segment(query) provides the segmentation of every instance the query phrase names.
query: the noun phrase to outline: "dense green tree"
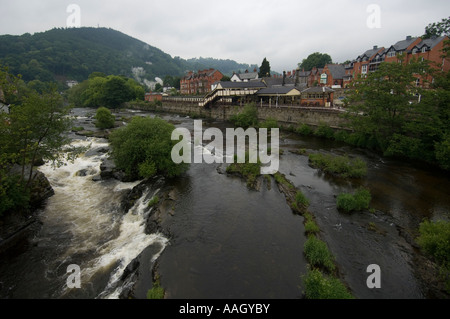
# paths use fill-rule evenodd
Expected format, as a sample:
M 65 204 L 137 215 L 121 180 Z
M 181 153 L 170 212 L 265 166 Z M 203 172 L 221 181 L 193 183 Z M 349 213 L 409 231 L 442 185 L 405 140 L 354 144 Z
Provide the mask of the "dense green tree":
M 137 99 L 138 100 L 144 100 L 145 94 L 144 88 L 134 80 L 120 76 L 111 75 L 106 77 L 98 76 L 92 76 L 87 80 L 75 86 L 68 90 L 67 95 L 69 102 L 78 107 L 90 107 L 97 108 L 101 106 L 105 106 L 109 108 L 116 108 L 121 106 L 126 102 Z
M 305 71 L 309 71 L 313 69 L 314 67 L 319 68 L 323 68 L 327 64 L 328 64 L 332 63 L 332 59 L 329 54 L 316 52 L 311 54 L 305 59 L 304 58 L 302 62 L 298 64 L 300 69 L 304 69 Z
M 187 167 L 186 164 L 175 164 L 172 160 L 171 154 L 173 146 L 179 141 L 172 141 L 171 137 L 175 127 L 171 124 L 159 118 L 151 118 L 135 117 L 128 125 L 113 132 L 110 136 L 110 140 L 112 148 L 112 156 L 117 167 L 125 172 L 131 179 L 149 178 L 157 174 L 171 177 L 179 175 L 184 172 Z
M 446 36 L 450 36 L 450 16 L 449 18 L 445 18 L 440 21 L 441 22 L 430 23 L 425 29 L 425 34 L 421 37 L 425 39 L 433 37 L 438 37 L 446 35 Z
M 115 125 L 115 117 L 108 108 L 102 107 L 101 107 L 97 109 L 97 111 L 95 117 L 96 122 L 95 123 L 96 127 L 97 127 L 101 129 L 109 129 L 114 127 Z
M 7 73 L 3 69 L 0 73 L 1 89 L 18 97 L 15 99 L 9 98 L 10 104 L 9 113 L 0 113 L 0 213 L 19 207 L 25 207 L 29 199 L 28 195 L 32 188 L 35 177 L 34 165 L 39 158 L 59 165 L 63 159 L 77 155 L 75 149 L 70 150 L 65 148 L 69 140 L 65 134 L 71 127 L 71 121 L 68 115 L 68 109 L 63 106 L 62 98 L 55 87 L 51 87 L 41 94 L 31 89 L 25 90 L 25 94 L 21 92 L 22 88 L 17 77 Z
M 271 77 L 271 71 L 270 62 L 265 58 L 264 58 L 260 67 L 259 72 L 259 76 L 260 78 L 267 77 Z
M 450 144 L 448 139 L 450 128 L 450 107 L 450 76 L 448 72 L 444 72 L 434 69 L 425 62 L 410 61 L 412 63 L 382 63 L 377 71 L 355 80 L 353 92 L 351 96 L 348 116 L 355 131 L 354 136 L 358 136 L 356 144 L 361 146 L 370 147 L 382 151 L 385 155 L 405 157 L 438 164 L 443 168 L 449 169 Z M 433 75 L 434 81 L 430 85 L 430 89 L 423 89 L 416 86 L 416 78 L 418 74 L 425 75 Z

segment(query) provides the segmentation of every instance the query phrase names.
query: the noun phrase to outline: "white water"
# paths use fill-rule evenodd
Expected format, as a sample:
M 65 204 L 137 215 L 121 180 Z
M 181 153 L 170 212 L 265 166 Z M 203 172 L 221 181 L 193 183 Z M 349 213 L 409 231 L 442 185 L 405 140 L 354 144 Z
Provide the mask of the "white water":
M 120 201 L 124 190 L 131 189 L 139 183 L 123 183 L 113 180 L 105 182 L 95 182 L 91 179 L 100 172 L 100 165 L 103 158 L 109 155 L 101 154 L 89 157 L 81 156 L 72 163 L 68 163 L 64 166 L 55 169 L 49 164 L 39 168 L 49 180 L 55 192 L 54 196 L 50 198 L 42 217 L 47 230 L 38 240 L 40 245 L 51 245 L 57 243 L 60 253 L 49 266 L 50 273 L 55 268 L 67 266 L 73 262 L 74 258 L 78 263 L 81 257 L 81 286 L 93 285 L 91 280 L 96 274 L 110 272 L 108 285 L 99 298 L 118 298 L 122 287 L 116 286 L 127 265 L 147 247 L 155 243 L 161 245 L 161 250 L 152 258 L 156 260 L 169 241 L 160 234 L 145 235 L 145 217 L 149 213 L 148 204 L 148 190 L 124 216 L 119 211 Z M 97 139 L 89 139 L 85 141 L 74 141 L 72 145 L 90 147 L 90 150 L 109 146 L 106 141 Z M 84 172 L 85 176 L 79 176 L 80 171 Z M 61 287 L 63 294 L 66 287 Z

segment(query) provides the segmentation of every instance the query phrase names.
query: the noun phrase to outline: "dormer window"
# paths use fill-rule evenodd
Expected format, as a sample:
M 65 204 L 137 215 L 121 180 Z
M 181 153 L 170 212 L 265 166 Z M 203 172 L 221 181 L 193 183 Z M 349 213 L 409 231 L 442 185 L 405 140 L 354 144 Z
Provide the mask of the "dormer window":
M 421 52 L 424 53 L 426 53 L 427 49 L 427 47 L 425 46 L 423 47 Z
M 415 47 L 412 51 L 412 54 L 416 54 L 418 51 L 417 47 L 416 49 Z
M 396 55 L 396 54 L 395 50 L 392 50 L 388 52 L 387 56 L 390 57 L 395 57 Z

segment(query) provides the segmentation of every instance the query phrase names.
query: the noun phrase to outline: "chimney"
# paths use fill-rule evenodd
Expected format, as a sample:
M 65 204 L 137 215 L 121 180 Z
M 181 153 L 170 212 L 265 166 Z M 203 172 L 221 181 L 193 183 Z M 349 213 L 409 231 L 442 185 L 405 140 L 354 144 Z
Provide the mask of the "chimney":
M 285 84 L 286 75 L 286 71 L 283 71 L 283 77 L 282 86 L 286 85 Z
M 412 37 L 410 35 L 406 37 L 406 40 L 411 40 Z
M 377 50 L 378 48 L 378 46 L 376 44 L 373 48 L 373 50 Z

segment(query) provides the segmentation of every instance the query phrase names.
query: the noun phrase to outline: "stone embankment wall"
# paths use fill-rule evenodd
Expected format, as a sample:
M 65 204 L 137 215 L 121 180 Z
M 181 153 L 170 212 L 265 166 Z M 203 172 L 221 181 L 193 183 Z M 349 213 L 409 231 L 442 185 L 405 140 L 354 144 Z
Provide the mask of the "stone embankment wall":
M 271 107 L 258 107 L 258 116 L 261 121 L 271 118 L 275 119 L 282 125 L 292 125 L 296 126 L 300 124 L 306 124 L 312 126 L 317 126 L 324 124 L 333 128 L 345 128 L 347 121 L 342 117 L 343 112 L 337 109 L 323 108 L 291 107 L 284 106 L 276 108 L 275 106 Z M 243 108 L 243 106 L 235 105 L 216 105 L 211 108 L 205 108 L 198 106 L 198 103 L 164 101 L 161 106 L 148 108 L 139 106 L 131 106 L 131 108 L 138 108 L 150 111 L 154 110 L 167 112 L 194 117 L 205 118 L 209 118 L 219 120 L 228 120 L 234 115 L 239 113 Z

